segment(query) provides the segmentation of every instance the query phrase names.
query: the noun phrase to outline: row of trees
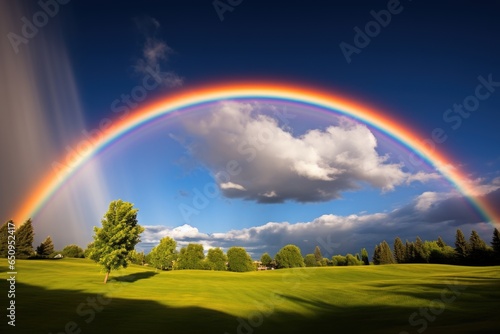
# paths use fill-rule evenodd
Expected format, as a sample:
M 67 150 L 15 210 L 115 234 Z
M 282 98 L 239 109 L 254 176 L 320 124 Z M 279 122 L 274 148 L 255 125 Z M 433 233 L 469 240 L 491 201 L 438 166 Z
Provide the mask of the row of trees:
M 304 258 L 304 260 L 306 267 L 329 266 L 350 266 L 365 265 L 369 265 L 369 260 L 367 251 L 364 247 L 361 251 L 361 256 L 359 252 L 354 255 L 350 254 L 345 255 L 336 255 L 332 256 L 331 260 L 322 256 L 319 246 L 316 246 L 313 254 L 307 254 Z
M 130 203 L 119 200 L 110 203 L 108 210 L 101 221 L 102 227 L 94 227 L 94 239 L 85 252 L 77 245 L 69 245 L 61 252 L 73 257 L 80 257 L 84 255 L 98 263 L 106 274 L 104 280 L 106 284 L 111 270 L 127 267 L 129 262 L 144 264 L 148 263 L 158 269 L 190 269 L 227 270 L 239 272 L 255 270 L 256 268 L 251 258 L 243 247 L 230 247 L 226 255 L 220 248 L 210 249 L 205 257 L 203 246 L 199 244 L 190 244 L 177 251 L 177 241 L 167 236 L 147 255 L 135 252 L 135 246 L 140 240 L 139 236 L 145 230 L 137 222 L 137 209 Z M 440 263 L 478 265 L 500 264 L 500 240 L 499 231 L 495 228 L 490 248 L 473 230 L 468 242 L 460 229 L 456 234 L 455 248 L 446 245 L 441 237 L 434 241 L 422 241 L 418 236 L 415 242 L 406 241 L 404 245 L 399 237 L 394 240 L 394 253 L 386 241 L 376 246 L 373 257 L 374 264 L 406 263 Z M 322 257 L 321 250 L 317 246 L 314 253 L 302 256 L 300 248 L 295 245 L 289 244 L 280 249 L 273 259 L 267 252 L 261 256 L 262 266 L 280 268 L 289 268 L 311 266 L 326 266 L 365 265 L 369 264 L 367 250 L 362 248 L 361 254 L 334 255 L 331 260 Z M 31 220 L 28 220 L 15 231 L 17 258 L 48 257 L 53 254 L 54 247 L 50 237 L 46 238 L 37 248 L 36 252 L 32 249 L 34 233 Z M 0 227 L 0 256 L 7 257 L 9 233 L 8 222 Z
M 54 245 L 50 235 L 38 246 L 34 250 L 33 243 L 35 234 L 31 219 L 29 219 L 14 231 L 15 242 L 16 258 L 22 259 L 35 258 L 53 258 L 55 255 L 60 254 L 66 257 L 73 257 L 80 258 L 84 257 L 84 250 L 75 244 L 65 246 L 62 250 L 58 251 L 54 250 Z M 8 226 L 14 224 L 14 221 L 9 221 L 0 226 L 0 257 L 7 257 L 8 236 L 9 236 Z
M 205 255 L 203 245 L 191 243 L 177 251 L 177 242 L 173 239 L 169 237 L 164 237 L 157 246 L 155 246 L 145 258 L 145 262 L 158 269 L 163 270 L 169 270 L 173 269 L 178 270 L 194 269 L 223 271 L 228 270 L 237 272 L 241 272 L 254 270 L 254 266 L 251 258 L 244 248 L 240 247 L 230 247 L 226 255 L 221 248 L 213 248 L 209 249 L 206 258 Z
M 455 237 L 455 248 L 446 244 L 440 236 L 437 240 L 429 241 L 422 241 L 418 236 L 414 242 L 407 241 L 404 244 L 399 237 L 394 238 L 393 251 L 385 240 L 374 247 L 373 264 L 414 263 L 426 263 L 447 264 L 470 265 L 496 265 L 500 264 L 500 233 L 495 227 L 490 247 L 483 241 L 477 232 L 472 230 L 468 241 L 461 230 L 457 229 Z

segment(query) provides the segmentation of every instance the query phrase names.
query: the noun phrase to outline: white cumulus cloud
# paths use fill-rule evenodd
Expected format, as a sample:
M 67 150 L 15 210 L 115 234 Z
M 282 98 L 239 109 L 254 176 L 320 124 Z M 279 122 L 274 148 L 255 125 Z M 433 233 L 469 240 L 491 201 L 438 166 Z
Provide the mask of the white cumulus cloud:
M 222 102 L 213 112 L 199 115 L 195 118 L 186 118 L 183 124 L 190 139 L 181 141 L 192 155 L 210 170 L 215 177 L 223 194 L 228 197 L 245 199 L 265 203 L 278 203 L 290 200 L 301 202 L 327 201 L 341 197 L 341 192 L 360 188 L 367 184 L 385 191 L 391 191 L 397 186 L 408 181 L 409 174 L 402 171 L 402 165 L 388 162 L 388 157 L 377 153 L 377 139 L 365 125 L 347 121 L 324 129 L 314 129 L 295 137 L 292 130 L 279 124 L 278 120 L 258 112 L 257 107 L 251 103 L 231 102 Z M 418 174 L 411 181 L 417 180 L 422 181 L 435 177 Z M 237 163 L 236 172 L 227 173 L 229 162 Z

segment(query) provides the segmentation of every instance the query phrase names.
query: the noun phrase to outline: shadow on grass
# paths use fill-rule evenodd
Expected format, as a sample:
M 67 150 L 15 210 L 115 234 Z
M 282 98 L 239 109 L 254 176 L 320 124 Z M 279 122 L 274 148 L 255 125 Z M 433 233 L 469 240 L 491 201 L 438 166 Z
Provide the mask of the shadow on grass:
M 41 333 L 45 334 L 78 333 L 165 333 L 218 333 L 222 334 L 299 333 L 399 333 L 403 331 L 415 334 L 420 327 L 410 325 L 408 319 L 411 314 L 419 310 L 417 306 L 412 307 L 397 305 L 345 305 L 338 303 L 334 304 L 320 300 L 281 293 L 279 302 L 271 307 L 255 307 L 255 311 L 244 318 L 238 318 L 230 314 L 232 305 L 228 305 L 228 313 L 197 306 L 185 307 L 171 307 L 152 300 L 118 298 L 120 294 L 120 287 L 133 288 L 131 284 L 121 285 L 118 280 L 103 287 L 104 296 L 93 294 L 78 290 L 51 289 L 19 283 L 16 287 L 16 328 L 7 326 L 4 318 L 0 326 L 0 333 Z M 453 309 L 448 309 L 427 325 L 426 333 L 491 333 L 498 328 L 499 321 L 494 319 L 497 307 L 493 306 L 491 299 L 480 308 L 475 301 L 465 298 L 457 300 Z M 433 285 L 426 286 L 432 291 L 425 293 L 423 298 L 433 299 L 438 298 L 443 285 Z M 489 285 L 483 285 L 479 291 L 476 286 L 470 287 L 465 291 L 482 293 L 493 288 Z M 153 272 L 141 273 L 138 279 L 148 279 Z M 295 310 L 287 312 L 279 311 L 284 309 Z M 409 295 L 418 295 L 418 293 L 405 293 Z M 122 282 L 130 282 L 122 277 Z M 386 293 L 380 290 L 380 295 Z
M 149 271 L 144 271 L 146 272 L 141 272 L 127 275 L 123 276 L 113 277 L 111 277 L 109 281 L 126 282 L 131 283 L 144 279 L 152 278 L 158 274 L 157 272 Z

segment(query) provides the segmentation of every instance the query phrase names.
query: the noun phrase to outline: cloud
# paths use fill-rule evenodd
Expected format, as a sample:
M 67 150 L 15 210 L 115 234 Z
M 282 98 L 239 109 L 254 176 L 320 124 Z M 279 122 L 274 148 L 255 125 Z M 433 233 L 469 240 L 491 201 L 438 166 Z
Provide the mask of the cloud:
M 456 229 L 460 227 L 467 236 L 473 228 L 488 242 L 491 238 L 492 226 L 486 222 L 475 212 L 466 198 L 455 193 L 444 193 L 424 192 L 409 203 L 391 212 L 355 214 L 346 216 L 326 214 L 307 222 L 269 222 L 259 226 L 209 234 L 199 232 L 197 228 L 186 224 L 174 229 L 162 226 L 146 226 L 143 240 L 151 242 L 150 247 L 162 237 L 169 235 L 178 241 L 179 245 L 183 246 L 190 242 L 202 243 L 206 249 L 213 247 L 221 247 L 225 250 L 232 246 L 243 246 L 257 260 L 265 251 L 273 255 L 283 246 L 290 243 L 298 245 L 301 249 L 303 254 L 312 253 L 316 245 L 320 246 L 324 256 L 329 257 L 338 254 L 355 253 L 366 247 L 370 253 L 374 246 L 385 239 L 391 244 L 396 236 L 413 241 L 418 235 L 424 240 L 435 240 L 439 235 L 452 246 Z M 489 202 L 500 202 L 500 189 L 485 195 Z
M 467 186 L 466 187 L 469 194 L 475 196 L 482 196 L 500 189 L 500 177 L 497 177 L 490 182 L 487 182 L 487 180 L 483 178 L 479 178 L 467 180 L 466 181 Z
M 141 34 L 145 40 L 142 52 L 142 57 L 138 59 L 134 67 L 135 72 L 140 75 L 148 75 L 152 71 L 156 73 L 160 76 L 162 85 L 166 87 L 173 87 L 182 86 L 183 82 L 182 78 L 172 71 L 162 71 L 162 67 L 168 62 L 170 55 L 174 53 L 173 49 L 168 46 L 167 43 L 157 37 L 160 27 L 161 27 L 159 21 L 150 17 L 143 17 L 145 18 L 135 19 L 136 25 Z
M 193 157 L 209 169 L 216 179 L 220 189 L 226 197 L 252 200 L 261 203 L 279 203 L 289 200 L 300 202 L 319 202 L 340 198 L 342 192 L 359 189 L 367 185 L 389 192 L 399 185 L 416 181 L 425 182 L 439 178 L 437 173 L 428 174 L 421 172 L 413 175 L 403 172 L 401 164 L 387 162 L 389 157 L 378 154 L 376 138 L 366 126 L 351 121 L 341 120 L 338 125 L 330 126 L 325 129 L 312 129 L 301 135 L 294 135 L 288 125 L 280 124 L 278 120 L 259 112 L 257 104 L 233 102 L 221 102 L 212 112 L 185 119 L 183 125 L 190 139 L 178 139 L 178 142 L 185 146 Z
M 443 179 L 441 175 L 437 173 L 427 173 L 420 171 L 415 174 L 409 175 L 406 180 L 406 183 L 409 184 L 417 181 L 422 183 L 426 183 L 430 181 L 441 179 Z
M 238 184 L 231 182 L 224 182 L 226 183 L 222 183 L 219 185 L 222 190 L 234 189 L 237 190 L 246 191 L 246 189 L 242 186 Z

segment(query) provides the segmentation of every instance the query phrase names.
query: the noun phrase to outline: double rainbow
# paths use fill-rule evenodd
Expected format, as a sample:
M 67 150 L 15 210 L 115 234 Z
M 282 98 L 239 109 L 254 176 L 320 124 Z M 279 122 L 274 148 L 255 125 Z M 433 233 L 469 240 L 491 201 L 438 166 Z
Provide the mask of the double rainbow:
M 116 122 L 94 145 L 91 149 L 78 156 L 77 160 L 70 166 L 61 171 L 51 171 L 39 182 L 19 208 L 14 213 L 14 218 L 17 223 L 35 215 L 61 186 L 81 167 L 101 150 L 133 130 L 174 111 L 187 111 L 191 107 L 215 101 L 233 99 L 269 99 L 300 103 L 315 106 L 351 117 L 378 129 L 402 144 L 439 171 L 457 190 L 470 199 L 471 203 L 483 214 L 485 219 L 493 225 L 500 223 L 500 213 L 482 197 L 474 195 L 474 186 L 466 176 L 441 152 L 426 144 L 418 134 L 405 124 L 398 122 L 381 111 L 344 97 L 338 96 L 322 90 L 286 84 L 254 83 L 220 85 L 194 89 L 169 97 L 136 111 L 122 120 Z

